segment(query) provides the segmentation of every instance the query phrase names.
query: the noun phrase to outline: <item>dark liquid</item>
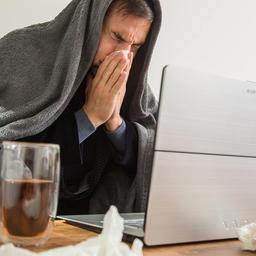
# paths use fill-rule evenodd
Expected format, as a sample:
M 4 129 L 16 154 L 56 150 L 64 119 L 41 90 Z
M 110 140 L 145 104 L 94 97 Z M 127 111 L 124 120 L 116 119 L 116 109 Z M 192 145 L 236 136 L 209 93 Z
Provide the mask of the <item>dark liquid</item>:
M 35 236 L 45 231 L 47 227 L 49 220 L 50 209 L 52 197 L 53 185 L 51 181 L 35 179 L 28 180 L 2 180 L 2 188 L 3 226 L 7 232 L 11 235 L 18 236 Z

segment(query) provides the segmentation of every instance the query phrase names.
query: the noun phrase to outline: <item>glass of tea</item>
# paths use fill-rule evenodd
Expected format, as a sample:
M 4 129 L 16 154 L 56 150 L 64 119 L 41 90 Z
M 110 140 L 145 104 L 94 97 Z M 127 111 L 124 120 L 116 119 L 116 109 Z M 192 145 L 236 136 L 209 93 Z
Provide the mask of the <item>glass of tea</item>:
M 44 243 L 48 239 L 52 229 L 54 220 L 56 216 L 58 198 L 60 167 L 60 159 L 59 146 L 54 144 L 29 143 L 23 142 L 15 142 L 7 141 L 2 143 L 1 148 L 0 165 L 1 169 L 0 178 L 0 216 L 1 220 L 0 231 L 0 237 L 3 242 L 11 242 L 17 245 L 39 245 Z

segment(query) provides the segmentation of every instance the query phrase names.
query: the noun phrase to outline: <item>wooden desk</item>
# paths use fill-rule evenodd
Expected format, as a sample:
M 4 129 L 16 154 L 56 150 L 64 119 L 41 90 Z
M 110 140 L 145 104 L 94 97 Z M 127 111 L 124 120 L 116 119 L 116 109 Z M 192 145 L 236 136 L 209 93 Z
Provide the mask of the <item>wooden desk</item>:
M 255 253 L 251 252 L 243 251 L 240 248 L 240 242 L 237 240 L 230 240 L 226 241 L 205 243 L 201 243 L 181 245 L 169 246 L 147 247 L 149 248 L 144 247 L 144 256 L 187 256 L 227 256 L 251 256 Z M 67 224 L 62 221 L 56 221 L 54 231 L 52 236 L 46 244 L 42 247 L 37 248 L 33 247 L 27 248 L 33 251 L 40 251 L 61 246 L 69 245 L 73 245 L 96 235 L 96 233 L 92 232 Z

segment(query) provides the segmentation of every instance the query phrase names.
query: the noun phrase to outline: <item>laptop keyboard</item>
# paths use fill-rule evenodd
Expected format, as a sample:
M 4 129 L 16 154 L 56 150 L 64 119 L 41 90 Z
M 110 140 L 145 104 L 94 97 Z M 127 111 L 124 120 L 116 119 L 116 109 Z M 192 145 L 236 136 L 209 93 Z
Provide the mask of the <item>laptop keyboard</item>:
M 142 218 L 138 218 L 140 219 L 124 219 L 124 225 L 125 227 L 138 228 L 143 228 L 144 223 L 144 219 Z M 103 221 L 99 221 L 102 223 L 103 225 Z
M 125 219 L 124 221 L 124 225 L 129 227 L 142 228 L 144 224 L 144 219 Z

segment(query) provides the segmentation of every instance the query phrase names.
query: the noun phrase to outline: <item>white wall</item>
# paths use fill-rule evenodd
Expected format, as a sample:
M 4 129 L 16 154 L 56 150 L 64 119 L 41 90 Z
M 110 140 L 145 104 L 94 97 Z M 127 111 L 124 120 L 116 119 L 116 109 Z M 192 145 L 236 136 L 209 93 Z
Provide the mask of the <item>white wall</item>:
M 163 8 L 163 23 L 161 31 L 152 60 L 149 72 L 149 82 L 157 97 L 159 94 L 159 90 L 162 67 L 168 63 L 187 66 L 231 77 L 247 80 L 256 80 L 256 38 L 256 0 L 160 0 Z M 0 37 L 12 30 L 32 24 L 46 21 L 55 17 L 71 0 L 0 0 Z
M 24 27 L 30 25 L 47 21 L 54 18 L 71 0 L 0 0 L 0 38 L 7 33 L 15 29 Z
M 149 72 L 149 81 L 156 95 L 158 95 L 159 91 L 161 72 L 162 67 L 168 63 L 178 65 L 187 66 L 230 77 L 246 80 L 256 81 L 256 0 L 161 0 L 163 12 L 163 23 L 161 31 L 152 60 L 151 66 Z

